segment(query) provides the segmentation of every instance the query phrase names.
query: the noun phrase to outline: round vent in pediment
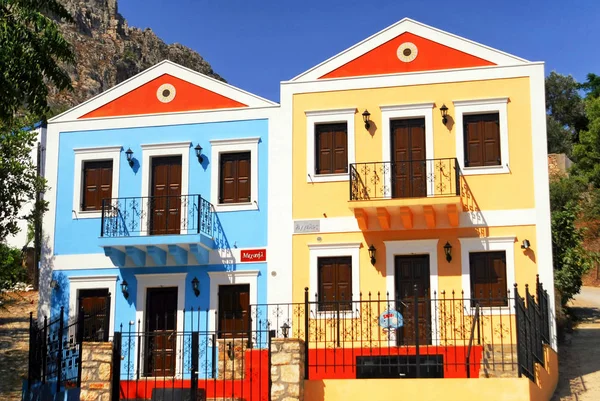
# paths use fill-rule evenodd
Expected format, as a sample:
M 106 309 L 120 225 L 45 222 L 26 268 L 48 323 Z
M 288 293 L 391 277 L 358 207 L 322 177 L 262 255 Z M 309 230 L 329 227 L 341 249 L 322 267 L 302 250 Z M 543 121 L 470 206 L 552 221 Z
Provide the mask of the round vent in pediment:
M 397 58 L 403 62 L 412 62 L 416 58 L 418 54 L 418 50 L 415 44 L 408 42 L 404 42 L 398 47 L 397 52 Z
M 176 93 L 175 87 L 171 84 L 165 83 L 160 86 L 157 91 L 157 99 L 163 103 L 168 103 L 172 101 L 175 97 Z

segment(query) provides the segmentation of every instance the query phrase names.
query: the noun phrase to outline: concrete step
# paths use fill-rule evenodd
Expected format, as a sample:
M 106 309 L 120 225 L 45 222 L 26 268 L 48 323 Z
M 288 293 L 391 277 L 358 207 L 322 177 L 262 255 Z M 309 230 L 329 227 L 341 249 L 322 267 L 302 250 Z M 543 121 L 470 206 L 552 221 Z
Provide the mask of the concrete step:
M 483 350 L 483 354 L 479 377 L 484 378 L 518 377 L 518 374 L 516 344 L 498 345 L 485 344 Z

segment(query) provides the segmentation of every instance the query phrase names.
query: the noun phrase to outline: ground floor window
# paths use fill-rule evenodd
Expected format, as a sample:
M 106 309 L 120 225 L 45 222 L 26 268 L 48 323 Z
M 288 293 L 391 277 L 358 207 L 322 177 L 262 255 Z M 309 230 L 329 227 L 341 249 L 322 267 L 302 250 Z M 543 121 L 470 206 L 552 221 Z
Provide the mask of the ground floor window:
M 218 329 L 220 338 L 239 337 L 245 337 L 250 327 L 249 317 L 250 299 L 250 284 L 235 284 L 233 285 L 219 285 L 218 302 Z
M 108 288 L 102 288 L 100 289 L 83 289 L 79 291 L 79 311 L 83 313 L 83 338 L 87 341 L 108 341 L 109 334 L 110 310 L 110 304 L 111 300 Z
M 507 291 L 507 280 L 506 257 L 505 251 L 495 251 L 491 252 L 470 252 L 469 258 L 471 289 L 471 293 L 474 300 L 481 306 L 508 306 Z
M 352 298 L 352 256 L 339 256 L 337 257 L 318 257 L 318 298 L 320 311 L 349 311 L 353 308 L 351 304 Z

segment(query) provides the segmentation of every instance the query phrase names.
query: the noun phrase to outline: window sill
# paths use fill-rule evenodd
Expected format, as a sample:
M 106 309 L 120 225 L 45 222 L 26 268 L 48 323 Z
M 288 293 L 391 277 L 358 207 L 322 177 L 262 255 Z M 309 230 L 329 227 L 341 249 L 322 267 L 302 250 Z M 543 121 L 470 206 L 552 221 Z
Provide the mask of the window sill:
M 258 210 L 258 206 L 256 202 L 248 202 L 246 203 L 242 203 L 220 204 L 214 204 L 214 208 L 216 212 L 224 212 L 243 211 Z
M 465 176 L 474 175 L 479 175 L 502 174 L 509 174 L 511 169 L 506 165 L 501 165 L 497 166 L 477 167 L 461 167 L 462 169 L 461 173 Z
M 72 219 L 75 220 L 82 219 L 101 218 L 102 216 L 102 212 L 100 211 L 76 211 L 74 214 L 72 211 Z
M 318 175 L 309 173 L 307 177 L 307 183 L 332 182 L 340 182 L 349 181 L 349 173 L 335 174 L 320 174 Z

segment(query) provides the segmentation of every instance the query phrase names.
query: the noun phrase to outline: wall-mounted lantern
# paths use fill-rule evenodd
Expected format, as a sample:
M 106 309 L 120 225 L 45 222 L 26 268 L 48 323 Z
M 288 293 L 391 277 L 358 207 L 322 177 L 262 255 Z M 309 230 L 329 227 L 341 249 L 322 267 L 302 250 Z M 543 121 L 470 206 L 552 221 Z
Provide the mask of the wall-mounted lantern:
M 440 107 L 440 111 L 442 116 L 442 121 L 444 125 L 446 125 L 448 121 L 448 107 L 444 104 Z
M 192 283 L 192 288 L 195 296 L 198 297 L 200 293 L 199 284 L 199 280 L 196 278 L 198 277 L 194 277 L 191 283 Z
M 281 327 L 283 337 L 286 338 L 288 338 L 289 334 L 289 331 L 290 327 L 286 321 Z
M 445 242 L 447 243 L 444 246 L 444 251 L 446 258 L 447 262 L 451 262 L 452 258 L 452 246 L 449 242 Z
M 522 243 L 521 248 L 522 249 L 526 250 L 530 248 L 530 241 L 528 239 L 524 239 Z
M 370 113 L 365 108 L 365 110 L 362 114 L 364 123 L 365 125 L 365 129 L 369 130 L 370 128 Z
M 132 167 L 134 166 L 133 156 L 133 152 L 129 147 L 128 150 L 124 153 L 126 153 L 127 160 L 131 168 Z
M 203 162 L 202 149 L 203 149 L 198 143 L 194 148 L 196 153 L 197 159 L 198 157 L 198 162 L 201 163 Z
M 60 288 L 57 280 L 53 279 L 52 279 L 50 283 L 50 287 L 52 290 L 59 291 Z
M 376 261 L 376 249 L 372 243 L 368 249 L 370 260 L 372 265 L 375 265 Z
M 123 295 L 125 299 L 128 299 L 129 295 L 128 288 L 128 284 L 126 280 L 123 280 L 121 284 L 121 290 Z

